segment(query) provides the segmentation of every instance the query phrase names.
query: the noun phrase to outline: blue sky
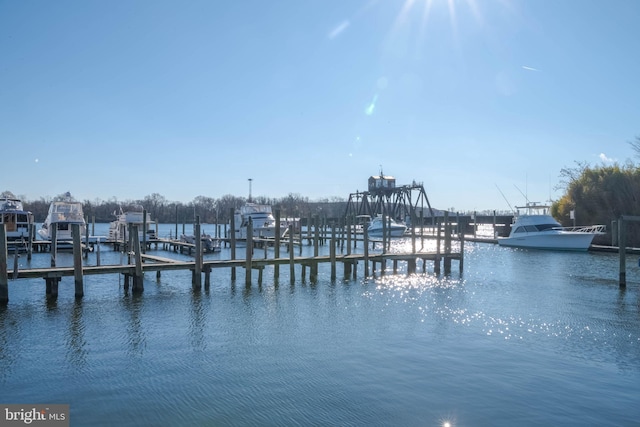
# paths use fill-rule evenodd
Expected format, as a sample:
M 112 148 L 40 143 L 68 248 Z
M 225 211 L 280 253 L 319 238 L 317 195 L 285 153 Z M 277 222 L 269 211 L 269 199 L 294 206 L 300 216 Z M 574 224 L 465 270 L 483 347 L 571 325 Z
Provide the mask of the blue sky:
M 500 189 L 512 205 L 524 202 L 523 192 L 533 201 L 556 199 L 560 170 L 578 161 L 596 165 L 625 162 L 635 156 L 628 142 L 640 134 L 639 1 L 543 0 L 370 0 L 128 1 L 0 0 L 0 142 L 4 161 L 0 171 L 0 187 L 33 200 L 70 191 L 78 200 L 139 199 L 156 192 L 173 201 L 189 202 L 198 196 L 248 195 L 250 177 L 254 196 L 284 197 L 291 192 L 315 199 L 341 197 L 366 189 L 367 178 L 380 172 L 395 176 L 398 183 L 423 182 L 432 207 L 460 210 L 509 209 Z

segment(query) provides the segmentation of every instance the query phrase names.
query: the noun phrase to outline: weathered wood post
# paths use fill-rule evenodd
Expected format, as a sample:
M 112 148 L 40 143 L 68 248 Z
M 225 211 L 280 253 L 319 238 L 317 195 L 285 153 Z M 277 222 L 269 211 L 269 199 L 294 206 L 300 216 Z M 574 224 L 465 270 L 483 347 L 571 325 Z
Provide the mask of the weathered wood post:
M 451 251 L 452 229 L 452 225 L 449 219 L 448 213 L 446 210 L 444 213 L 445 230 L 444 241 L 444 274 L 447 275 L 451 273 Z
M 289 235 L 289 253 L 290 275 L 290 283 L 294 285 L 295 279 L 295 274 L 294 261 L 295 257 L 294 250 L 294 236 L 293 225 L 289 225 L 288 229 L 289 231 L 288 235 Z
M 352 226 L 351 228 L 352 217 L 348 216 L 345 220 L 346 244 L 346 254 L 347 256 L 351 255 L 351 238 Z M 352 261 L 343 261 L 344 273 L 344 278 L 347 279 L 350 277 L 352 268 Z
M 87 215 L 85 222 L 85 245 L 84 250 L 82 254 L 84 258 L 88 258 L 89 250 L 89 230 L 88 221 L 89 217 Z M 72 239 L 73 237 L 73 225 L 72 227 Z M 80 235 L 80 230 L 78 232 Z M 74 246 L 75 244 L 75 239 L 74 241 Z
M 618 248 L 619 254 L 619 288 L 626 288 L 626 246 L 625 219 L 622 215 L 618 221 L 618 238 L 619 244 Z
M 346 223 L 347 219 L 342 217 L 339 221 L 339 226 L 338 224 L 339 230 L 339 234 L 340 232 L 339 239 L 340 249 L 341 253 L 344 253 L 344 248 L 346 237 L 345 235 L 346 231 Z
M 364 252 L 364 259 L 365 277 L 369 277 L 369 256 L 368 251 L 369 247 L 368 234 L 368 229 L 366 223 L 363 227 Z
M 310 282 L 316 282 L 317 280 L 318 267 L 318 263 L 315 259 L 319 254 L 319 249 L 320 229 L 319 222 L 320 224 L 319 216 L 314 214 L 314 231 L 313 248 L 314 250 L 313 255 L 314 259 L 311 263 L 310 270 Z
M 335 280 L 336 278 L 336 237 L 335 222 L 331 226 L 330 252 L 330 261 L 331 267 L 330 280 Z
M 35 225 L 33 222 L 33 218 L 30 218 L 28 228 L 28 240 L 27 257 L 27 261 L 31 261 L 32 257 L 33 247 L 33 242 L 35 234 Z
M 53 223 L 48 226 L 51 227 L 50 233 L 51 232 L 50 254 L 51 256 L 51 267 L 55 267 L 56 265 L 57 251 L 57 223 Z
M 14 258 L 13 273 L 13 277 L 11 278 L 16 279 L 18 278 L 19 268 L 19 256 L 20 258 L 18 247 L 14 245 Z
M 236 257 L 236 236 L 235 231 L 236 227 L 235 222 L 234 209 L 230 207 L 230 228 L 229 232 L 230 234 L 230 259 L 235 261 Z M 231 280 L 234 281 L 236 280 L 236 267 L 231 267 Z
M 278 207 L 275 211 L 275 221 L 276 219 L 275 229 L 274 254 L 274 258 L 277 259 L 280 257 L 280 248 L 281 226 L 281 211 Z M 275 262 L 274 267 L 274 279 L 279 278 L 279 264 Z
M 437 232 L 436 241 L 436 255 L 434 263 L 434 274 L 439 275 L 441 271 L 441 228 L 442 226 L 440 222 L 438 221 L 436 225 L 437 229 L 436 234 Z
M 246 247 L 245 270 L 245 285 L 250 287 L 252 280 L 252 263 L 253 241 L 253 225 L 251 217 L 249 217 L 246 234 Z
M 463 232 L 460 237 L 460 248 L 459 271 L 461 273 L 463 272 L 464 262 L 464 249 L 465 239 L 464 232 Z
M 142 237 L 143 241 L 142 242 L 142 253 L 146 253 L 147 241 L 147 237 L 148 233 L 147 232 L 148 228 L 147 219 L 147 210 L 143 208 L 143 225 L 142 223 L 143 230 Z
M 56 267 L 57 251 L 57 224 L 55 223 L 50 225 L 51 229 L 51 241 L 50 245 L 51 263 L 51 267 Z M 58 292 L 58 284 L 61 277 L 45 277 L 46 290 L 46 294 L 47 298 L 57 298 Z
M 175 235 L 174 237 L 177 241 L 178 237 L 178 226 L 179 222 L 178 213 L 178 206 L 176 203 L 175 210 Z M 232 211 L 232 218 L 233 216 L 233 209 Z
M 195 221 L 194 227 L 195 241 L 195 252 L 194 273 L 192 284 L 194 288 L 201 289 L 202 281 L 202 272 L 203 256 L 202 245 L 201 232 L 200 217 L 201 216 L 197 215 Z
M 611 224 L 612 242 L 612 246 L 618 246 L 618 221 L 616 220 L 612 220 Z
M 75 296 L 76 298 L 80 298 L 84 296 L 83 285 L 82 256 L 81 235 L 80 224 L 74 223 L 72 226 L 73 252 L 74 270 Z
M 6 224 L 2 223 L 0 226 L 0 304 L 5 305 L 7 304 L 9 299 L 8 294 L 8 280 L 7 261 L 8 253 L 7 249 L 6 228 Z
M 131 229 L 132 241 L 132 248 L 134 252 L 135 264 L 135 275 L 133 279 L 133 283 L 132 292 L 142 292 L 144 289 L 143 279 L 144 279 L 142 264 L 141 248 L 138 227 L 137 225 L 133 225 Z

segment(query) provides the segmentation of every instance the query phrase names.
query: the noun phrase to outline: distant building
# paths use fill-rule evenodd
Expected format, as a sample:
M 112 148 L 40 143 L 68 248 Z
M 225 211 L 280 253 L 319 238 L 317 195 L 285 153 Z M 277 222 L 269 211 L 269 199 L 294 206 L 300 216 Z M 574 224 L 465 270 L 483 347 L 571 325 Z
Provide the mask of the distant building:
M 396 185 L 396 179 L 392 176 L 386 176 L 381 173 L 381 174 L 377 176 L 373 176 L 369 177 L 368 182 L 368 190 L 372 193 L 383 192 L 386 190 L 390 190 L 395 189 Z

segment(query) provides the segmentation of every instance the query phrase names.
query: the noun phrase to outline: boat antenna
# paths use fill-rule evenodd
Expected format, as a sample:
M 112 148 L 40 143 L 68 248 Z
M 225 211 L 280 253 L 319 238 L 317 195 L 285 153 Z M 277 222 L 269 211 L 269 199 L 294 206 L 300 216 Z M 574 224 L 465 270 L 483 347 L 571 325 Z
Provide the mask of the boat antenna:
M 248 201 L 250 204 L 252 200 L 252 196 L 251 192 L 252 188 L 252 178 L 248 178 L 249 186 L 249 194 Z
M 510 204 L 508 200 L 507 199 L 504 194 L 498 186 L 496 183 L 496 187 L 504 199 L 511 210 L 511 211 L 515 213 L 516 212 Z
M 515 187 L 525 199 L 526 203 L 528 204 L 531 202 L 528 199 L 528 198 L 525 193 L 524 193 L 514 184 Z

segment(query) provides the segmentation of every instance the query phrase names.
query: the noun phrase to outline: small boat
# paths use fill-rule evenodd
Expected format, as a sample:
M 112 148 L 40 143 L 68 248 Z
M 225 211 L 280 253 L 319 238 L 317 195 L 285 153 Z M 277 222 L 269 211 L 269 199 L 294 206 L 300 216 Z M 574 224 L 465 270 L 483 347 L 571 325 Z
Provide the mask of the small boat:
M 0 194 L 0 223 L 5 225 L 7 240 L 12 241 L 24 239 L 28 239 L 29 235 L 29 228 L 34 222 L 33 215 L 30 211 L 25 211 L 21 200 L 15 196 L 10 192 L 7 191 Z
M 221 249 L 221 243 L 220 239 L 213 238 L 208 234 L 202 233 L 201 236 L 202 248 L 203 252 L 208 253 L 219 252 Z M 194 235 L 184 235 L 184 234 L 180 236 L 180 241 L 185 243 L 194 244 L 196 243 L 196 239 Z
M 236 210 L 234 215 L 235 227 L 235 238 L 239 240 L 246 240 L 247 236 L 247 228 L 250 220 L 252 224 L 252 234 L 253 238 L 274 238 L 276 230 L 276 221 L 272 213 L 272 209 L 270 205 L 251 203 L 247 203 Z M 281 227 L 280 233 L 284 233 L 286 229 Z
M 402 237 L 407 229 L 406 225 L 403 224 L 394 220 L 388 216 L 378 215 L 372 219 L 367 228 L 368 235 L 371 237 L 383 237 L 383 230 L 386 230 L 387 237 Z
M 49 209 L 48 214 L 38 233 L 43 240 L 51 240 L 53 236 L 53 229 L 56 228 L 56 241 L 72 241 L 72 224 L 80 224 L 80 233 L 82 237 L 86 231 L 86 223 L 84 217 L 82 203 L 75 201 L 68 191 L 65 196 L 64 200 L 51 202 Z
M 114 213 L 116 217 L 115 221 L 110 222 L 109 229 L 108 240 L 113 241 L 127 241 L 129 238 L 129 225 L 138 225 L 138 230 L 140 242 L 144 242 L 145 230 L 143 229 L 146 222 L 146 241 L 157 240 L 157 236 L 155 230 L 151 229 L 152 222 L 150 214 L 146 212 L 146 220 L 143 207 L 139 205 L 133 205 L 124 210 L 120 206 L 120 210 L 118 214 Z
M 564 227 L 555 219 L 549 213 L 550 206 L 528 201 L 525 207 L 516 207 L 518 212 L 511 227 L 511 231 L 509 237 L 499 237 L 497 243 L 501 246 L 523 248 L 580 251 L 587 251 L 596 235 L 604 233 L 607 227 L 603 225 L 598 225 L 571 227 Z M 520 209 L 524 209 L 524 213 L 520 213 Z

